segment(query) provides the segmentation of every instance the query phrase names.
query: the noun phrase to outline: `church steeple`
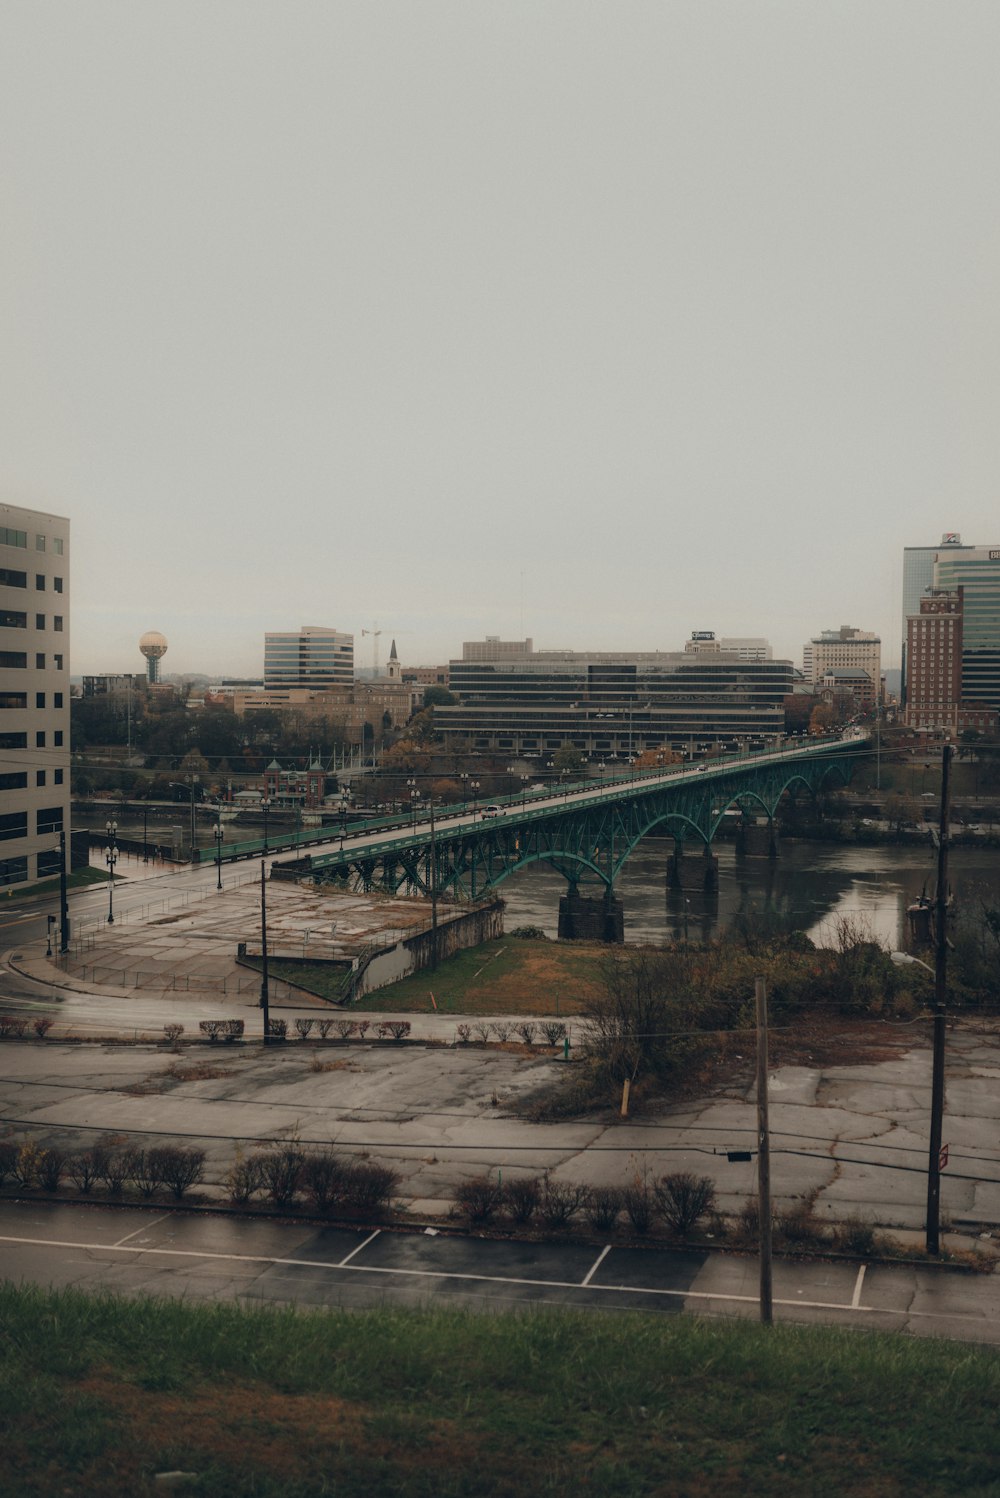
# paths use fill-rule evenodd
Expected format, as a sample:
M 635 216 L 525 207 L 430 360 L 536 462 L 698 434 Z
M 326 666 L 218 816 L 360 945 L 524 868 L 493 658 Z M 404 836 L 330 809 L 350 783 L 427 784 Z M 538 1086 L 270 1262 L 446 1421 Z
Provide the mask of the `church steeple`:
M 393 638 L 387 666 L 387 675 L 389 680 L 401 680 L 401 668 L 397 653 L 396 643 Z

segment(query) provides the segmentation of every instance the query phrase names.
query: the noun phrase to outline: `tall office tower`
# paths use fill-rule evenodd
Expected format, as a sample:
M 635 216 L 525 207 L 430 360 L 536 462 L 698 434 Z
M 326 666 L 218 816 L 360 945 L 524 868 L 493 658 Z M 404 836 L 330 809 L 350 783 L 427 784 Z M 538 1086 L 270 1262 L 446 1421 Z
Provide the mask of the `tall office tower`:
M 969 547 L 957 552 L 943 550 L 938 552 L 934 567 L 934 588 L 952 591 L 962 588 L 962 610 L 961 697 L 964 704 L 980 703 L 994 710 L 1000 710 L 1000 546 L 994 547 Z
M 943 533 L 940 545 L 929 547 L 904 547 L 902 602 L 901 704 L 906 704 L 907 662 L 907 620 L 920 613 L 920 601 L 926 590 L 934 586 L 934 560 L 943 553 L 951 554 L 975 549 L 962 544 L 960 533 Z
M 804 660 L 807 667 L 807 679 L 815 686 L 828 672 L 842 670 L 860 670 L 866 672 L 871 682 L 872 700 L 876 702 L 880 699 L 881 680 L 880 637 L 873 633 L 845 625 L 836 630 L 825 631 L 810 640 L 804 648 Z
M 69 540 L 70 524 L 67 518 L 0 504 L 0 793 L 0 887 L 21 885 L 58 874 L 61 866 L 60 833 L 70 838 Z
M 298 687 L 325 689 L 333 687 L 352 687 L 354 683 L 353 635 L 322 627 L 303 626 L 298 632 L 265 633 L 264 690 Z

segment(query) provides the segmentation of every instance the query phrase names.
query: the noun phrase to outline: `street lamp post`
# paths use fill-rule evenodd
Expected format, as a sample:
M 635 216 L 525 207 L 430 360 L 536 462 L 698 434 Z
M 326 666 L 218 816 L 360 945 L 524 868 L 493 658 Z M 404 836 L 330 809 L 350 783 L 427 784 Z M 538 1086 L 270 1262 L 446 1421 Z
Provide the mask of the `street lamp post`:
M 266 1046 L 270 1039 L 269 1022 L 269 985 L 266 913 L 266 865 L 265 856 L 267 852 L 267 822 L 270 800 L 266 796 L 261 798 L 260 804 L 264 817 L 264 836 L 261 860 L 261 934 L 262 956 L 262 978 L 260 994 L 260 1003 L 263 1019 L 263 1041 Z
M 51 958 L 52 952 L 52 932 L 57 919 L 54 915 L 50 914 L 47 917 L 47 943 L 46 956 Z
M 117 823 L 109 820 L 106 824 L 106 829 L 108 841 L 104 851 L 109 873 L 108 877 L 109 907 L 108 924 L 114 924 L 113 903 L 113 890 L 114 868 L 118 858 L 118 854 L 116 838 L 117 832 Z
M 221 854 L 222 844 L 224 837 L 224 829 L 221 822 L 217 822 L 213 829 L 213 833 L 216 843 L 217 887 L 218 892 L 222 890 L 221 869 L 222 865 Z
M 67 892 L 66 844 L 64 828 L 59 830 L 59 840 L 60 900 L 60 936 L 59 949 L 60 955 L 64 955 L 68 952 L 70 929 Z
M 148 852 L 148 803 L 144 801 L 143 806 L 143 862 L 147 865 L 149 861 Z

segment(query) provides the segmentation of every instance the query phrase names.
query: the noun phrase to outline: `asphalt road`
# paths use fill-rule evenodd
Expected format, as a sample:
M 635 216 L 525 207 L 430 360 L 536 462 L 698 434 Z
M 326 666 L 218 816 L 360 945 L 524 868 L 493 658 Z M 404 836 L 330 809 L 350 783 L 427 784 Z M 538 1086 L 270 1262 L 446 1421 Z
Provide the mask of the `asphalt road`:
M 755 1257 L 701 1251 L 622 1247 L 598 1243 L 495 1240 L 450 1235 L 433 1230 L 397 1231 L 152 1209 L 83 1207 L 7 1200 L 0 1203 L 0 1271 L 11 1282 L 214 1301 L 230 1300 L 355 1309 L 376 1304 L 457 1304 L 484 1311 L 551 1307 L 758 1318 L 759 1267 Z M 774 1322 L 818 1323 L 1000 1345 L 1000 1284 L 994 1276 L 945 1272 L 927 1267 L 840 1262 L 802 1263 L 779 1261 L 774 1268 Z

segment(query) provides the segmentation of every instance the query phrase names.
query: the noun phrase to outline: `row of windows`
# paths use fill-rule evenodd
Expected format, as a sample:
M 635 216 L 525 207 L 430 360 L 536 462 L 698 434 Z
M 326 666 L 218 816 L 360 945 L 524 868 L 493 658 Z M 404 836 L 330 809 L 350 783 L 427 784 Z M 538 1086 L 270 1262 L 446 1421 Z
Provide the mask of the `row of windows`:
M 9 669 L 27 669 L 27 652 L 0 651 L 0 666 Z M 35 669 L 40 670 L 46 669 L 46 655 L 41 652 L 35 652 Z M 59 670 L 64 670 L 64 656 L 60 653 L 54 653 L 52 659 L 53 664 L 52 669 Z
M 27 548 L 28 542 L 28 532 L 0 526 L 0 543 L 23 549 Z M 47 545 L 47 537 L 43 534 L 35 534 L 35 549 L 40 552 L 45 552 Z M 55 555 L 64 555 L 64 540 L 55 536 L 52 540 L 52 549 Z
M 0 627 L 15 628 L 28 628 L 28 616 L 26 612 L 0 609 Z M 42 630 L 46 629 L 46 615 L 40 613 L 35 615 L 35 629 Z M 62 632 L 64 628 L 64 616 L 53 616 L 53 628 L 55 632 Z
M 0 790 L 6 790 L 27 789 L 28 775 L 26 771 L 0 773 Z M 35 770 L 35 787 L 44 787 L 47 783 L 47 770 Z M 62 768 L 53 770 L 53 784 L 61 786 L 64 782 L 64 772 Z
M 22 731 L 16 732 L 0 732 L 0 750 L 8 750 L 27 749 L 28 734 Z M 46 749 L 46 730 L 38 730 L 35 735 L 35 748 Z M 63 747 L 64 741 L 64 730 L 54 730 L 53 735 L 53 747 Z
M 35 827 L 36 835 L 46 835 L 63 831 L 63 808 L 59 806 L 38 809 L 35 814 Z M 0 815 L 0 841 L 23 838 L 28 835 L 27 827 L 28 817 L 27 812 L 16 812 Z
M 27 572 L 4 568 L 0 568 L 0 584 L 15 588 L 26 589 L 27 585 Z M 37 591 L 46 591 L 47 581 L 45 574 L 36 574 L 35 581 L 35 587 Z M 53 591 L 62 594 L 64 587 L 63 578 L 59 576 L 52 579 Z
M 15 709 L 26 709 L 28 705 L 28 692 L 0 692 L 0 708 Z M 52 695 L 52 707 L 60 710 L 64 704 L 64 693 L 55 691 Z M 35 692 L 35 708 L 40 709 L 46 708 L 46 692 Z

